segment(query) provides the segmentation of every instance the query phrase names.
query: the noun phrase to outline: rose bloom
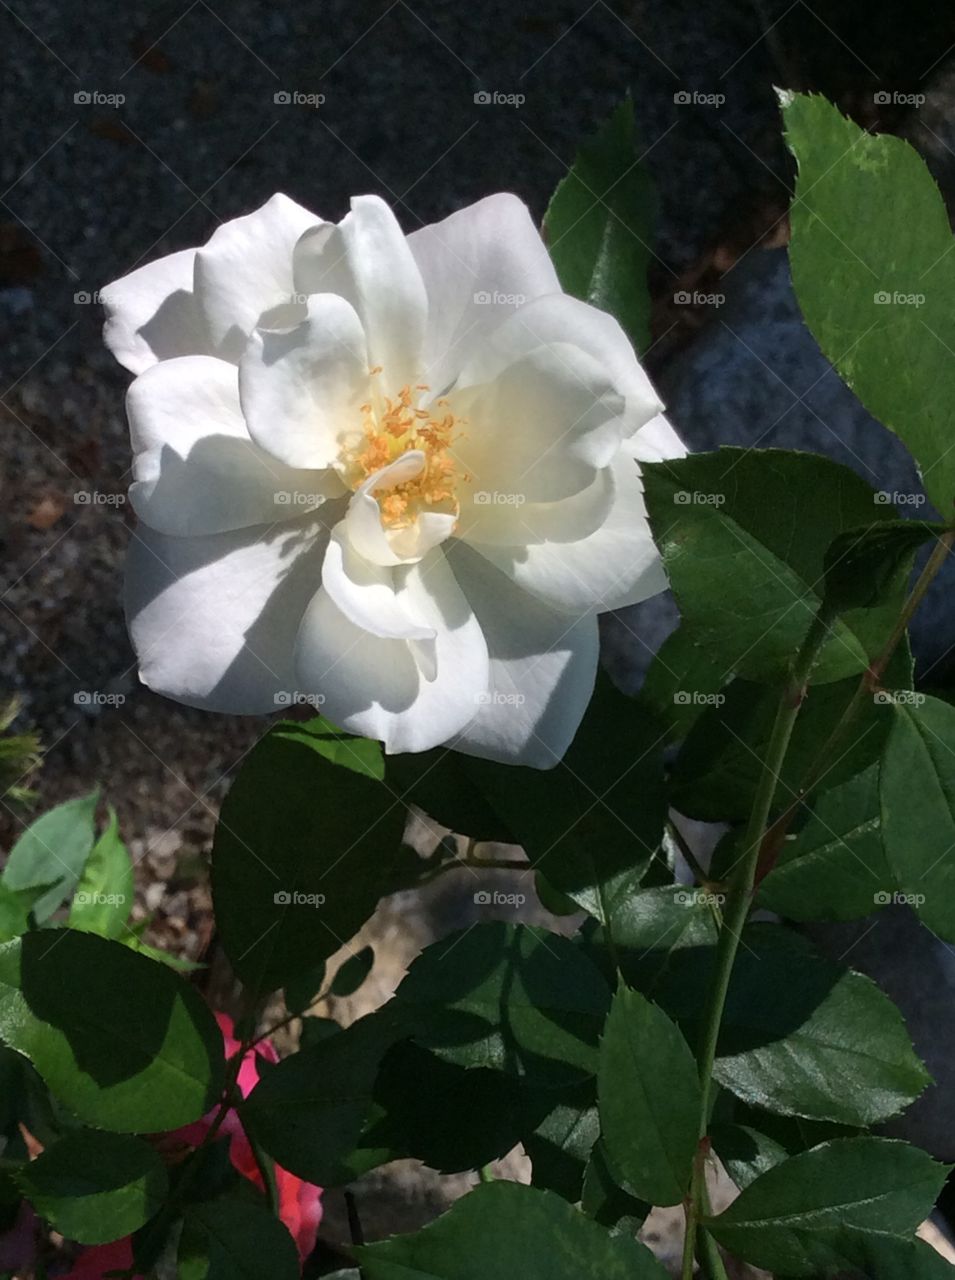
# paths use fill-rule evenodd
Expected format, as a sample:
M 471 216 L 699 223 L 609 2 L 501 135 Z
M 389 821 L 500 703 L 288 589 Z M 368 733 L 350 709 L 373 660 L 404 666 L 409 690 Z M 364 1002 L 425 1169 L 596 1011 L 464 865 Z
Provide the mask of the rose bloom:
M 667 585 L 645 518 L 639 463 L 684 453 L 623 331 L 612 317 L 563 293 L 549 255 L 522 202 L 498 193 L 406 236 L 384 201 L 357 196 L 340 224 L 323 221 L 283 195 L 217 229 L 202 249 L 181 251 L 140 268 L 103 290 L 106 344 L 134 375 L 127 402 L 134 458 L 130 499 L 140 521 L 128 562 L 127 613 L 143 681 L 153 689 L 186 704 L 224 712 L 264 714 L 301 697 L 351 732 L 382 740 L 387 751 L 421 751 L 443 743 L 483 757 L 544 767 L 556 764 L 572 739 L 592 692 L 598 653 L 597 613 L 639 602 Z
M 322 1215 L 322 1190 L 275 1165 L 275 1178 L 279 1216 L 296 1242 L 301 1260 L 305 1261 L 314 1248 Z M 126 1237 L 109 1244 L 84 1249 L 64 1280 L 101 1280 L 111 1272 L 130 1268 L 134 1262 L 131 1238 Z M 230 1160 L 236 1170 L 264 1192 L 264 1185 L 250 1145 L 234 1109 L 230 1109 L 219 1131 L 229 1143 Z M 200 1120 L 163 1137 L 160 1141 L 160 1149 L 179 1158 L 201 1144 L 216 1114 L 216 1107 Z M 269 1040 L 263 1040 L 243 1058 L 237 1080 L 242 1097 L 248 1096 L 259 1079 L 258 1061 L 278 1062 L 278 1054 Z M 234 1026 L 228 1015 L 217 1013 L 216 1018 L 223 1035 L 226 1058 L 231 1059 L 238 1051 L 241 1043 L 233 1036 Z

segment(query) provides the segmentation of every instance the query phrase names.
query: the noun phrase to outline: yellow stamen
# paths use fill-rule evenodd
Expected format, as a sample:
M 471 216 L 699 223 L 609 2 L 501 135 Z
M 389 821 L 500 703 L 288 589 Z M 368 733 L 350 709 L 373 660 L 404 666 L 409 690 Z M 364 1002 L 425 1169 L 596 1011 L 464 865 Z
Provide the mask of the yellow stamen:
M 417 406 L 418 396 L 430 389 L 426 384 L 402 386 L 396 397 L 374 395 L 375 403 L 361 404 L 361 438 L 342 452 L 340 467 L 341 478 L 355 491 L 372 475 L 413 449 L 424 454 L 424 466 L 417 476 L 376 494 L 384 525 L 396 530 L 411 525 L 422 511 L 437 509 L 456 516 L 459 508 L 456 492 L 458 480 L 467 480 L 452 455 L 452 446 L 459 438 L 464 420 L 455 417 L 446 398 L 439 399 L 434 406 L 442 411 L 437 417 L 430 408 Z M 381 374 L 382 366 L 375 366 L 370 374 Z

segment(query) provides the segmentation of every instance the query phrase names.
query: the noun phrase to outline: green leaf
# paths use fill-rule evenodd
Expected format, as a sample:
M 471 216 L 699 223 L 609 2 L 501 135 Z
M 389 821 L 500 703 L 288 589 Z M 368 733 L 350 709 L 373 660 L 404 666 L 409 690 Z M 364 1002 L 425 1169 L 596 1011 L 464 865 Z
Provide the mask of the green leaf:
M 357 1145 L 373 1102 L 373 1092 L 380 1061 L 391 1044 L 406 1032 L 389 1005 L 383 1010 L 364 1018 L 285 1059 L 264 1074 L 240 1108 L 241 1119 L 248 1131 L 279 1165 L 309 1182 L 325 1186 L 339 1185 L 354 1179 L 355 1170 L 343 1162 Z
M 664 979 L 674 956 L 682 950 L 700 948 L 715 943 L 717 932 L 713 909 L 704 893 L 673 884 L 640 891 L 632 896 L 614 922 L 615 953 L 625 981 L 647 995 L 652 994 L 658 983 Z M 605 931 L 595 930 L 584 946 L 606 956 Z
M 93 793 L 61 804 L 41 816 L 24 831 L 11 851 L 2 875 L 2 883 L 11 890 L 27 889 L 39 886 L 50 886 L 34 905 L 34 916 L 39 923 L 45 922 L 73 890 L 80 876 L 95 839 L 94 819 L 99 793 Z
M 598 1140 L 594 1146 L 585 1171 L 581 1199 L 581 1209 L 603 1226 L 610 1228 L 624 1228 L 634 1235 L 651 1211 L 651 1206 L 632 1197 L 618 1185 L 610 1168 L 603 1140 Z
M 562 762 L 547 771 L 468 758 L 465 767 L 482 795 L 548 883 L 606 924 L 633 892 L 662 838 L 667 809 L 663 761 L 663 736 L 654 720 L 614 687 L 608 677 L 600 673 L 588 710 Z
M 0 879 L 0 942 L 8 941 L 23 934 L 30 926 L 30 918 L 38 899 L 42 898 L 52 886 L 48 884 L 15 890 L 8 887 Z
M 414 1031 L 414 1039 L 445 1060 L 463 1066 L 482 1066 L 510 1073 L 536 1085 L 553 1087 L 573 1083 L 597 1072 L 597 1040 L 610 1004 L 610 990 L 600 973 L 572 940 L 540 930 L 494 922 L 472 927 L 427 947 L 411 966 L 396 994 L 396 1002 Z
M 324 723 L 320 732 L 295 725 L 295 732 L 282 726 L 268 734 L 249 755 L 225 800 L 215 838 L 212 879 L 216 917 L 225 950 L 243 983 L 262 992 L 286 985 L 337 951 L 368 919 L 381 896 L 390 891 L 389 868 L 400 847 L 406 813 L 389 788 L 372 776 L 384 766 L 380 746 L 330 729 Z
M 331 984 L 331 993 L 337 997 L 346 997 L 351 995 L 361 987 L 371 970 L 374 963 L 374 948 L 367 946 L 347 958 L 336 972 Z
M 361 1148 L 381 1153 L 382 1160 L 413 1158 L 444 1174 L 476 1169 L 503 1156 L 521 1140 L 523 1129 L 522 1097 L 517 1081 L 503 1073 L 482 1068 L 467 1069 L 444 1061 L 406 1039 L 389 1048 L 381 1062 L 373 1091 L 374 1111 L 361 1136 Z
M 872 1125 L 898 1112 L 922 1092 L 931 1079 L 914 1053 L 902 1018 L 895 1006 L 870 980 L 820 957 L 806 940 L 780 925 L 756 924 L 745 930 L 730 984 L 713 1077 L 742 1100 L 773 1112 L 858 1126 Z M 691 1044 L 697 1041 L 701 1011 L 698 993 L 706 989 L 712 972 L 714 948 L 677 952 L 655 994 L 659 1003 L 680 1022 Z
M 910 1236 L 932 1209 L 948 1170 L 918 1149 L 901 1142 L 866 1136 L 830 1141 L 776 1165 L 750 1184 L 720 1216 L 705 1220 L 708 1229 L 730 1253 L 753 1264 L 789 1276 L 815 1276 L 827 1268 L 856 1264 L 863 1255 L 860 1245 L 869 1234 Z
M 110 806 L 108 827 L 95 843 L 85 864 L 71 904 L 68 922 L 71 927 L 97 933 L 109 939 L 121 936 L 133 906 L 134 886 L 133 868 L 128 851 L 119 834 L 118 820 L 114 809 Z
M 805 637 L 823 599 L 825 556 L 833 539 L 849 529 L 891 518 L 889 509 L 876 503 L 871 488 L 847 467 L 816 455 L 773 449 L 723 448 L 677 460 L 642 465 L 648 514 L 683 619 L 718 664 L 752 680 L 777 683 Z M 841 679 L 862 670 L 886 639 L 901 605 L 902 583 L 878 609 L 852 610 L 836 621 L 811 678 L 819 683 Z
M 611 314 L 618 320 L 639 353 L 650 345 L 650 299 L 646 273 L 653 253 L 650 243 L 654 234 L 655 198 L 652 181 L 637 157 L 637 142 L 632 101 L 623 100 L 595 138 L 581 147 L 572 167 L 559 184 L 544 217 L 544 234 L 563 290 Z
M 584 1172 L 600 1130 L 593 1080 L 567 1090 L 539 1092 L 533 1095 L 538 1104 L 556 1092 L 557 1096 L 531 1131 L 522 1135 L 524 1148 L 532 1163 L 532 1181 L 534 1186 L 556 1192 L 571 1203 L 576 1203 L 581 1197 Z
M 724 689 L 721 703 L 701 713 L 681 749 L 673 770 L 673 805 L 679 812 L 704 821 L 744 821 L 751 808 L 778 703 L 778 690 L 737 679 Z M 827 740 L 857 692 L 858 678 L 810 686 L 796 724 L 779 777 L 778 801 L 781 806 L 799 793 L 805 774 L 815 762 L 822 743 Z M 827 788 L 833 788 L 879 761 L 891 725 L 890 694 L 877 694 L 858 711 L 854 731 L 841 746 L 837 758 L 824 776 Z M 885 682 L 905 692 L 911 685 L 911 666 L 907 649 L 899 649 L 890 665 Z
M 899 519 L 845 533 L 836 538 L 827 552 L 825 564 L 825 598 L 830 607 L 840 612 L 855 608 L 870 608 L 895 595 L 900 585 L 908 580 L 915 554 L 922 544 L 932 538 L 938 538 L 947 530 L 945 525 L 931 522 Z
M 79 931 L 63 929 L 33 932 L 0 948 L 0 1039 L 32 1062 L 53 1094 L 87 1124 L 116 1132 L 146 1133 L 170 1130 L 199 1119 L 219 1097 L 223 1082 L 223 1040 L 211 1011 L 195 990 L 165 967 L 134 952 L 120 943 Z
M 223 1199 L 191 1204 L 187 1210 L 179 1248 L 177 1274 L 180 1280 L 298 1280 L 300 1268 L 296 1246 L 286 1227 L 262 1206 L 243 1199 Z
M 662 1010 L 635 991 L 620 986 L 616 992 L 601 1042 L 598 1093 L 600 1119 L 605 1148 L 614 1177 L 634 1196 L 662 1206 L 680 1203 L 688 1191 L 695 1152 L 701 1103 L 701 1088 L 694 1058 L 680 1031 Z
M 789 1153 L 785 1147 L 769 1136 L 750 1126 L 739 1124 L 723 1124 L 717 1123 L 710 1126 L 710 1132 L 713 1148 L 729 1175 L 741 1190 L 769 1169 L 788 1158 Z
M 624 1235 L 612 1235 L 554 1194 L 511 1182 L 500 1181 L 478 1187 L 456 1202 L 451 1209 L 421 1231 L 355 1249 L 363 1275 L 369 1280 L 484 1280 L 490 1277 L 519 1276 L 524 1280 L 578 1280 L 589 1275 L 604 1280 L 665 1280 L 666 1272 L 642 1244 Z
M 787 140 L 799 166 L 791 217 L 790 257 L 794 286 L 803 314 L 822 351 L 870 412 L 901 438 L 918 463 L 929 496 L 943 516 L 950 514 L 955 493 L 955 454 L 951 450 L 951 406 L 955 393 L 951 353 L 955 346 L 955 322 L 950 303 L 955 290 L 955 261 L 948 215 L 938 189 L 923 160 L 909 144 L 889 134 L 874 135 L 850 121 L 822 97 L 793 94 L 783 100 Z
M 66 1238 L 85 1244 L 104 1244 L 135 1232 L 159 1210 L 169 1189 L 165 1166 L 155 1149 L 142 1139 L 124 1135 L 78 1129 L 65 1135 L 22 1169 L 19 1180 L 22 1192 L 41 1215 Z
M 886 860 L 882 839 L 879 793 L 879 766 L 874 765 L 854 778 L 817 796 L 807 821 L 795 837 L 784 844 L 776 867 L 765 878 L 759 889 L 757 905 L 793 920 L 851 920 L 866 916 L 892 900 L 896 882 Z
M 721 705 L 721 689 L 732 675 L 732 670 L 714 660 L 711 652 L 697 640 L 690 628 L 683 624 L 664 641 L 652 661 L 637 699 L 638 705 L 648 709 L 665 729 L 668 741 L 685 738 L 694 721 L 706 708 Z
M 430 751 L 418 753 L 400 753 L 386 757 L 387 781 L 407 805 L 416 805 L 451 832 L 467 836 L 478 842 L 517 843 L 513 834 L 485 796 L 469 768 L 470 759 L 462 754 L 440 747 Z
M 886 857 L 908 901 L 931 930 L 946 941 L 955 941 L 955 746 L 955 707 L 937 699 L 915 695 L 912 702 L 893 704 L 893 723 L 883 758 L 880 780 L 882 831 Z

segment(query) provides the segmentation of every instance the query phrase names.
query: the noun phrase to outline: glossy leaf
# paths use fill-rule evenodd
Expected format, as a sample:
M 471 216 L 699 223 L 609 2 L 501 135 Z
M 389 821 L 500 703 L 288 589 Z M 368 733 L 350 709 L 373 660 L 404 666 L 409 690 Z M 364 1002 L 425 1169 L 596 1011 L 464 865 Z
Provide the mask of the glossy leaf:
M 647 270 L 651 258 L 655 204 L 653 185 L 645 168 L 639 163 L 632 102 L 628 99 L 621 103 L 594 139 L 582 145 L 571 168 L 556 189 L 544 218 L 544 235 L 564 291 L 612 314 L 620 323 L 638 351 L 646 350 L 650 341 L 650 303 Z
M 148 1133 L 173 1129 L 199 1119 L 220 1095 L 223 1079 L 223 1041 L 212 1013 L 197 992 L 168 968 L 121 945 L 84 932 L 64 929 L 36 931 L 0 948 L 0 1039 L 32 1062 L 54 1095 L 88 1124 L 115 1132 Z
M 420 1231 L 356 1249 L 365 1280 L 480 1280 L 495 1276 L 519 1276 L 524 1280 L 581 1280 L 581 1276 L 598 1276 L 603 1280 L 665 1280 L 666 1273 L 646 1247 L 625 1235 L 613 1235 L 554 1194 L 511 1182 L 500 1181 L 478 1187 L 456 1202 L 450 1210 Z
M 696 1149 L 701 1100 L 700 1083 L 695 1060 L 679 1029 L 661 1009 L 635 991 L 620 986 L 616 993 L 601 1041 L 598 1092 L 600 1123 L 610 1167 L 622 1186 L 634 1196 L 662 1206 L 680 1203 L 687 1193 Z
M 77 1129 L 66 1134 L 22 1169 L 19 1186 L 38 1213 L 66 1238 L 85 1244 L 105 1244 L 136 1231 L 160 1209 L 168 1190 L 168 1178 L 161 1157 L 149 1143 L 132 1136 Z

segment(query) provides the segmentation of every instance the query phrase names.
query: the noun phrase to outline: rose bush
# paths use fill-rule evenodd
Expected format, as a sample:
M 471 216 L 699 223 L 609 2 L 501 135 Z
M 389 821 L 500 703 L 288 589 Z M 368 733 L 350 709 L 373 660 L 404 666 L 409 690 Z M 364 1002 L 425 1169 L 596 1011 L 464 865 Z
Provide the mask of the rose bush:
M 281 194 L 253 213 L 220 226 L 205 245 L 144 266 L 105 289 L 106 343 L 135 377 L 127 399 L 134 458 L 131 500 L 141 523 L 128 565 L 128 616 L 144 682 L 183 703 L 223 711 L 261 714 L 300 697 L 317 704 L 346 729 L 384 741 L 387 751 L 420 751 L 445 742 L 473 754 L 548 768 L 563 756 L 591 695 L 597 659 L 597 613 L 643 600 L 666 582 L 645 518 L 639 463 L 683 454 L 656 396 L 617 320 L 566 293 L 523 203 L 509 195 L 493 195 L 407 237 L 380 198 L 358 197 L 340 224 L 323 221 Z

